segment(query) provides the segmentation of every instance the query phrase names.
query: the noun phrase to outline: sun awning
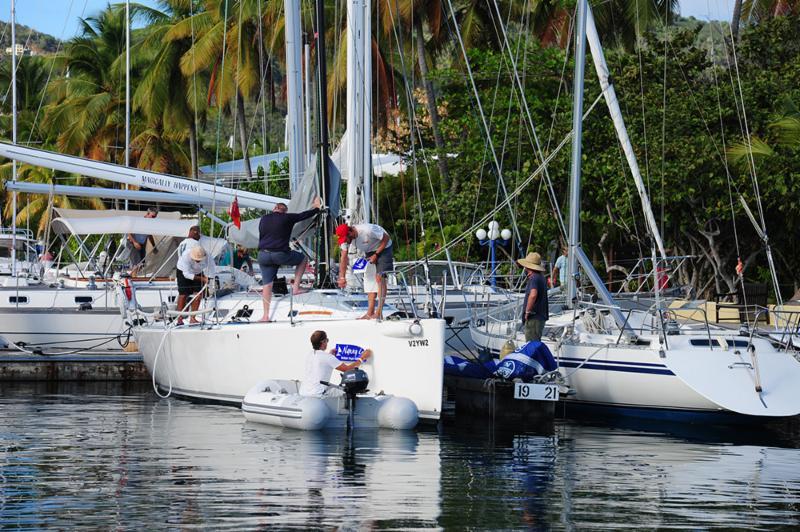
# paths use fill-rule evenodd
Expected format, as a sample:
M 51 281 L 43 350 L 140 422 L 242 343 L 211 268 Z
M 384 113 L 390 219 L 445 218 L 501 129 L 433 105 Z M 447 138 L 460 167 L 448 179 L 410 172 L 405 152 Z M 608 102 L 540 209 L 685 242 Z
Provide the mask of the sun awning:
M 161 236 L 186 237 L 191 227 L 198 224 L 196 219 L 169 219 L 165 217 L 151 218 L 144 218 L 140 216 L 118 215 L 109 217 L 79 218 L 67 218 L 61 217 L 54 219 L 51 225 L 53 231 L 58 234 L 73 234 L 77 235 L 100 234 L 124 234 L 131 233 Z

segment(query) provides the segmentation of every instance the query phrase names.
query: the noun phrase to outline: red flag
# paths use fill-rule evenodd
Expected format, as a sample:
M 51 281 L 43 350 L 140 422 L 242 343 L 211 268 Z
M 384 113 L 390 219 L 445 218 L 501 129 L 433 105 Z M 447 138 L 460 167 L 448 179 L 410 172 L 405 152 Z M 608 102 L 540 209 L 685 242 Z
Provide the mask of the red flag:
M 238 228 L 236 229 L 241 229 L 241 221 L 239 208 L 238 203 L 238 197 L 235 197 L 232 203 L 228 212 L 231 217 L 233 224 Z

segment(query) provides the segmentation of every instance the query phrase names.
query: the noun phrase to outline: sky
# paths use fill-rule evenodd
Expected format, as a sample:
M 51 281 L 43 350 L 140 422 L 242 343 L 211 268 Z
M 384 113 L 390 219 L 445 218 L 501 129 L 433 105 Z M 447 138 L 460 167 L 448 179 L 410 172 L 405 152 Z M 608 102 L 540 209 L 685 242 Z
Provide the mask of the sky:
M 40 31 L 61 39 L 67 39 L 79 32 L 78 17 L 87 17 L 103 9 L 110 2 L 107 0 L 16 0 L 17 22 Z M 692 16 L 701 20 L 730 20 L 734 0 L 680 0 L 680 7 L 682 16 Z M 0 0 L 0 20 L 9 20 L 11 0 Z M 137 0 L 143 4 L 155 6 L 157 0 Z

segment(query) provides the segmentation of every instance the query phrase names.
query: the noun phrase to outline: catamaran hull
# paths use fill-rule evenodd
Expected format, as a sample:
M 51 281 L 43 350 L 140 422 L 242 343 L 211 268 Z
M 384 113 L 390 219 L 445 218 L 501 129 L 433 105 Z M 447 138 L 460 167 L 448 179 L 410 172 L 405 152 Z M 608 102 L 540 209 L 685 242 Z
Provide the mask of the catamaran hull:
M 259 323 L 245 324 L 229 323 L 202 330 L 197 327 L 166 329 L 157 325 L 135 328 L 134 333 L 147 368 L 160 388 L 182 397 L 238 405 L 255 383 L 266 378 L 300 381 L 303 377 L 306 354 L 310 351 L 310 336 L 315 330 L 324 329 L 331 341 L 330 345 L 345 344 L 374 349 L 374 356 L 362 367 L 369 375 L 371 392 L 410 398 L 416 404 L 421 419 L 438 421 L 442 406 L 444 331 L 444 320 L 420 319 L 421 332 L 416 330 L 412 320 L 383 321 L 357 320 L 343 320 Z

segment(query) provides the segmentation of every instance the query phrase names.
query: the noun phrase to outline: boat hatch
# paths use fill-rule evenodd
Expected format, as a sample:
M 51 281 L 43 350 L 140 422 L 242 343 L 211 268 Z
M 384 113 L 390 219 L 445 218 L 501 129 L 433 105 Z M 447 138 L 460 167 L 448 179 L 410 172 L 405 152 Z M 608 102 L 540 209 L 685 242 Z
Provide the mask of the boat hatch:
M 761 394 L 756 390 L 757 372 L 749 351 L 745 349 L 708 349 L 699 357 L 697 349 L 675 349 L 667 350 L 664 362 L 677 377 L 696 392 L 723 409 L 746 415 L 770 417 L 794 416 L 800 414 L 800 397 L 797 393 L 797 384 L 800 380 L 800 363 L 789 354 L 775 350 L 771 345 L 763 341 L 754 343 L 761 388 Z

